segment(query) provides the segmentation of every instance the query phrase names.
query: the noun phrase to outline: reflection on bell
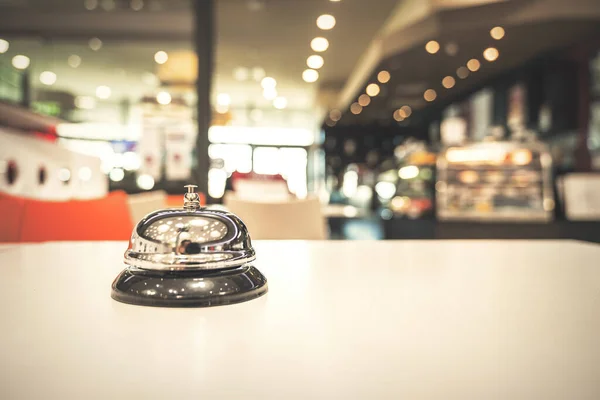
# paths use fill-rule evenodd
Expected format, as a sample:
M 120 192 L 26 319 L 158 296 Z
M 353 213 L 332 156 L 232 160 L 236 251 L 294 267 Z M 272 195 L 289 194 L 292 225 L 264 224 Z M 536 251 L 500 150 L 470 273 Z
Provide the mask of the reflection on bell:
M 266 293 L 268 288 L 266 279 L 252 264 L 256 257 L 246 226 L 237 216 L 228 212 L 201 208 L 198 194 L 194 192 L 195 186 L 188 185 L 183 208 L 156 211 L 143 218 L 134 228 L 124 260 L 128 267 L 118 275 L 112 285 L 112 298 L 120 302 L 139 305 L 170 307 L 203 307 L 238 303 L 256 298 Z

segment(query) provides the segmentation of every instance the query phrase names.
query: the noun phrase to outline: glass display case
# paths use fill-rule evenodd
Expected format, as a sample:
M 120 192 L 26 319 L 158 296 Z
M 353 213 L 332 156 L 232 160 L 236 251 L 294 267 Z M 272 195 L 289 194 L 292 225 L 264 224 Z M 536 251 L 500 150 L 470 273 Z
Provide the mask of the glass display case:
M 487 142 L 471 144 L 459 147 L 450 147 L 443 150 L 438 157 L 436 191 L 437 215 L 440 220 L 471 221 L 512 221 L 547 222 L 553 220 L 554 202 L 552 179 L 552 158 L 545 144 L 533 142 Z

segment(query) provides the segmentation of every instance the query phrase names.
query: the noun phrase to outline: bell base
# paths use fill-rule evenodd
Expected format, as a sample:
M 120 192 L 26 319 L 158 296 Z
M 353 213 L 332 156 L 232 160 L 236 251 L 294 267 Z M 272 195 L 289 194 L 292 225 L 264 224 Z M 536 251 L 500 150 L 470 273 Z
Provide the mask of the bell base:
M 119 274 L 112 284 L 111 296 L 114 300 L 124 303 L 143 306 L 164 307 L 208 307 L 240 303 L 260 297 L 268 291 L 267 279 L 254 266 L 244 266 L 232 269 L 205 271 L 157 271 L 145 270 L 133 267 L 128 267 Z

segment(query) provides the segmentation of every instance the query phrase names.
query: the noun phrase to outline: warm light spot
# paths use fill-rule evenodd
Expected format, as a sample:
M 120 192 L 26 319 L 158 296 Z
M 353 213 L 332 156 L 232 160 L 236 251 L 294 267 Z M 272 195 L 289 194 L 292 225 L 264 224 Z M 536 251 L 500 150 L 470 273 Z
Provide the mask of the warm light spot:
M 499 55 L 499 51 L 495 48 L 491 47 L 484 50 L 483 55 L 486 60 L 490 62 L 492 62 L 498 59 Z
M 373 83 L 372 83 L 368 85 L 366 89 L 366 93 L 370 96 L 373 97 L 377 96 L 380 92 L 380 88 L 377 84 Z
M 442 83 L 443 87 L 447 89 L 449 89 L 455 86 L 455 79 L 451 76 L 447 76 L 443 78 Z
M 337 109 L 333 109 L 335 110 L 331 110 L 329 114 L 329 117 L 332 121 L 336 122 L 340 120 L 342 115 L 341 111 Z
M 350 108 L 350 110 L 353 114 L 357 115 L 361 113 L 363 108 L 359 103 L 353 103 Z
M 399 109 L 395 111 L 394 110 L 393 117 L 395 121 L 400 122 L 404 120 L 404 117 L 401 116 L 400 113 L 401 110 Z
M 308 69 L 303 72 L 302 76 L 304 81 L 308 83 L 312 83 L 318 80 L 319 76 L 319 74 L 316 70 L 310 69 Z
M 311 42 L 311 48 L 316 52 L 323 52 L 327 50 L 329 46 L 329 43 L 327 39 L 322 37 L 315 37 Z
M 435 90 L 433 89 L 429 89 L 424 92 L 424 99 L 429 102 L 431 102 L 435 100 L 437 96 L 437 94 Z
M 307 62 L 307 66 L 312 69 L 317 69 L 321 68 L 324 64 L 324 58 L 318 55 L 312 55 L 308 57 Z
M 496 26 L 490 30 L 490 34 L 492 38 L 496 40 L 500 40 L 505 36 L 505 32 L 504 28 L 500 27 L 501 26 Z
M 428 42 L 425 47 L 426 51 L 431 54 L 434 54 L 438 52 L 440 48 L 440 46 L 438 42 L 434 40 L 432 40 Z
M 456 72 L 457 75 L 460 79 L 464 79 L 468 77 L 470 72 L 469 71 L 465 66 L 462 66 L 458 68 Z
M 334 28 L 336 24 L 336 20 L 334 16 L 327 14 L 325 14 L 318 17 L 316 23 L 319 28 L 323 30 L 329 30 Z
M 475 72 L 479 70 L 481 65 L 478 59 L 472 59 L 467 62 L 467 67 L 470 71 Z
M 400 108 L 401 112 L 402 110 L 406 116 L 406 117 L 410 117 L 411 113 L 412 115 L 412 110 L 410 106 L 406 105 L 405 105 Z
M 371 98 L 366 94 L 362 94 L 358 99 L 358 103 L 363 107 L 365 107 L 369 105 L 371 101 Z
M 389 81 L 391 77 L 390 73 L 388 71 L 382 70 L 384 71 L 380 71 L 377 78 L 380 83 L 384 84 L 388 82 L 390 82 Z

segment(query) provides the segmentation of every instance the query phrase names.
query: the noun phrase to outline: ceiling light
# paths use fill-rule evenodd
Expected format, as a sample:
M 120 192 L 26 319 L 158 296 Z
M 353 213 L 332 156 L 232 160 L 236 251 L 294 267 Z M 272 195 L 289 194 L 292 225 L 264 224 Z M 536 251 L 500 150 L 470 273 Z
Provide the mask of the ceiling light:
M 260 81 L 265 77 L 266 73 L 264 69 L 260 67 L 255 67 L 253 68 L 252 69 L 252 76 L 255 81 Z
M 455 56 L 458 52 L 459 48 L 457 44 L 453 42 L 449 42 L 444 48 L 446 53 L 451 56 Z
M 339 2 L 342 0 L 329 0 L 332 2 Z
M 372 83 L 368 85 L 366 89 L 366 93 L 370 96 L 373 97 L 377 96 L 380 92 L 380 89 L 378 85 L 374 83 Z
M 249 72 L 248 68 L 242 67 L 238 67 L 234 69 L 233 74 L 234 78 L 238 81 L 246 81 L 249 77 Z
M 480 68 L 480 62 L 476 59 L 472 59 L 467 62 L 467 67 L 470 71 L 475 72 L 479 70 Z
M 40 75 L 39 79 L 42 84 L 50 86 L 54 84 L 56 82 L 57 78 L 56 74 L 54 72 L 48 71 L 43 71 Z
M 1 39 L 0 40 L 0 54 L 5 53 L 9 48 L 9 43 L 7 40 Z
M 154 187 L 155 183 L 154 178 L 150 175 L 146 174 L 142 174 L 137 177 L 136 182 L 138 186 L 142 189 L 146 190 L 150 190 Z
M 456 81 L 455 80 L 452 76 L 447 76 L 443 78 L 442 83 L 442 84 L 444 88 L 449 89 L 455 86 Z
M 99 38 L 95 37 L 93 38 L 91 38 L 88 43 L 89 47 L 94 51 L 96 51 L 100 50 L 103 44 L 101 40 Z
M 225 93 L 222 93 L 217 96 L 217 102 L 219 105 L 223 105 L 228 106 L 231 104 L 231 97 L 230 95 Z
M 390 82 L 389 81 L 391 77 L 390 73 L 387 71 L 384 70 L 379 72 L 377 78 L 380 83 L 384 84 L 388 82 Z
M 400 113 L 401 110 L 399 109 L 394 111 L 393 116 L 394 120 L 396 120 L 398 122 L 402 122 L 404 119 L 405 118 L 401 116 Z
M 147 85 L 150 86 L 157 86 L 160 82 L 158 78 L 155 74 L 148 72 L 144 72 L 142 75 L 142 82 Z
M 327 14 L 325 14 L 318 17 L 316 22 L 318 27 L 323 30 L 329 30 L 334 28 L 336 24 L 336 20 L 334 16 Z
M 263 96 L 268 100 L 274 100 L 277 96 L 277 90 L 274 88 L 267 88 L 263 90 Z
M 435 100 L 437 96 L 437 94 L 435 90 L 433 89 L 429 89 L 424 92 L 424 99 L 429 102 L 431 102 Z
M 84 6 L 86 9 L 91 11 L 92 10 L 96 9 L 98 5 L 98 1 L 96 0 L 85 0 L 84 2 Z
M 226 114 L 229 110 L 229 105 L 227 105 L 217 104 L 215 108 L 216 112 L 220 114 Z
M 408 117 L 405 111 L 401 108 L 396 111 L 398 111 L 398 115 L 404 119 Z
M 101 85 L 103 86 L 98 86 L 96 89 L 96 96 L 101 99 L 108 99 L 111 95 L 111 89 L 107 86 Z
M 329 114 L 329 117 L 332 121 L 336 122 L 340 120 L 342 115 L 341 111 L 337 109 L 333 109 L 335 110 L 331 110 Z
M 406 118 L 410 117 L 411 113 L 412 115 L 412 110 L 410 106 L 406 105 L 405 105 L 400 108 L 400 111 L 403 111 L 404 115 L 406 115 Z
M 20 69 L 25 69 L 30 65 L 30 61 L 29 57 L 22 55 L 17 55 L 12 58 L 12 64 L 15 68 Z
M 311 42 L 311 48 L 316 52 L 323 52 L 327 50 L 329 46 L 329 43 L 327 39 L 322 37 L 315 37 Z
M 116 6 L 115 1 L 113 0 L 102 0 L 101 7 L 106 11 L 112 11 Z
M 438 42 L 434 40 L 432 40 L 428 42 L 425 47 L 426 51 L 431 54 L 434 54 L 438 52 L 440 48 L 440 46 Z
M 468 69 L 464 66 L 462 66 L 458 68 L 456 72 L 457 76 L 461 79 L 464 79 L 468 77 L 470 73 Z
M 273 102 L 274 107 L 277 109 L 284 109 L 286 108 L 288 103 L 286 98 L 284 97 L 276 97 Z
M 302 76 L 303 80 L 308 83 L 312 83 L 317 81 L 319 77 L 319 73 L 315 70 L 311 69 L 307 69 L 303 72 Z
M 144 4 L 143 0 L 131 0 L 130 4 L 131 8 L 135 11 L 139 11 L 143 8 Z
M 157 102 L 162 105 L 167 105 L 171 103 L 172 98 L 170 94 L 168 92 L 162 91 L 163 92 L 159 92 L 156 97 Z
M 261 87 L 262 85 L 263 89 L 273 89 L 276 87 L 277 83 L 275 79 L 271 77 L 264 77 L 261 82 Z
M 362 94 L 358 99 L 358 103 L 363 107 L 365 107 L 369 105 L 371 101 L 371 98 L 366 94 Z
M 119 182 L 123 180 L 125 175 L 124 169 L 120 168 L 113 168 L 109 173 L 109 179 L 114 182 Z
M 168 54 L 164 51 L 159 51 L 155 53 L 154 58 L 155 62 L 159 64 L 163 64 L 167 62 L 168 58 Z
M 363 108 L 360 104 L 355 102 L 351 105 L 350 110 L 352 113 L 353 114 L 357 115 L 361 113 Z
M 501 26 L 496 26 L 490 30 L 490 34 L 492 38 L 496 40 L 500 40 L 505 36 L 505 32 L 504 28 L 500 27 Z
M 307 65 L 308 67 L 313 69 L 317 69 L 321 68 L 324 64 L 324 58 L 318 55 L 311 55 L 307 60 Z
M 491 47 L 484 50 L 483 55 L 486 60 L 490 62 L 492 62 L 498 59 L 499 55 L 499 51 L 495 48 Z
M 76 97 L 74 102 L 76 107 L 80 109 L 91 109 L 95 108 L 96 102 L 94 98 L 90 96 L 80 96 Z
M 77 55 L 70 55 L 68 58 L 67 62 L 70 67 L 74 68 L 78 68 L 80 65 L 82 61 L 81 57 Z

